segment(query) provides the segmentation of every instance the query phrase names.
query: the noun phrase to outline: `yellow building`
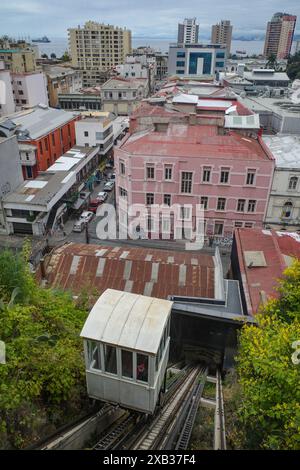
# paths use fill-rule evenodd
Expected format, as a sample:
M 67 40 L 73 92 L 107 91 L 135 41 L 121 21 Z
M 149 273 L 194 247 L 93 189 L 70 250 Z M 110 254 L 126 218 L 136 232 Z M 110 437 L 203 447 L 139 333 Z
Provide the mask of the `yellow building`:
M 16 49 L 0 49 L 0 62 L 4 62 L 5 66 L 5 69 L 9 70 L 13 73 L 24 73 L 33 72 L 36 70 L 35 55 L 32 50 Z
M 131 40 L 131 31 L 129 30 L 105 24 L 101 24 L 96 22 L 89 21 L 82 27 L 68 29 L 69 37 L 69 46 L 72 59 L 72 66 L 82 70 L 83 76 L 83 87 L 91 87 L 99 85 L 107 80 L 105 72 L 112 69 L 117 65 L 124 63 L 126 55 L 131 53 L 132 49 Z

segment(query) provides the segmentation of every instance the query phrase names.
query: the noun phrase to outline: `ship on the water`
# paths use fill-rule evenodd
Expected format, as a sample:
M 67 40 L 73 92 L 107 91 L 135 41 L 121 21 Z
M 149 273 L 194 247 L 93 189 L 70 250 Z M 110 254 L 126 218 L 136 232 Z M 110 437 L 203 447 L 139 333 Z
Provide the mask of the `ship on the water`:
M 49 43 L 51 42 L 47 36 L 43 36 L 42 38 L 32 39 L 32 42 L 41 43 Z

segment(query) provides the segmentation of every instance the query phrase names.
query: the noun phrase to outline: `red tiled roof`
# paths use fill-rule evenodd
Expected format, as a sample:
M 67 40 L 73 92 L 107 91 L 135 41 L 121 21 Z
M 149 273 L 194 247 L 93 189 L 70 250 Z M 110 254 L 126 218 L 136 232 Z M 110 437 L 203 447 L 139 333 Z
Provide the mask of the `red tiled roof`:
M 227 135 L 218 135 L 218 127 L 213 125 L 196 125 L 180 124 L 170 123 L 166 132 L 149 131 L 149 133 L 140 136 L 134 134 L 126 140 L 120 148 L 128 153 L 138 155 L 150 155 L 174 157 L 209 157 L 232 158 L 252 160 L 270 160 L 269 156 L 258 140 L 248 137 L 246 138 L 236 132 L 232 131 Z
M 243 288 L 246 295 L 248 306 L 248 313 L 255 314 L 257 311 L 261 302 L 261 292 L 265 292 L 268 297 L 275 297 L 278 295 L 276 288 L 278 281 L 287 265 L 284 255 L 295 257 L 300 259 L 300 235 L 298 239 L 294 238 L 298 234 L 291 234 L 284 232 L 276 232 L 267 230 L 253 229 L 235 229 L 235 238 L 237 245 L 238 259 L 243 281 Z M 247 267 L 244 255 L 246 251 L 263 252 L 266 263 L 266 266 L 258 267 Z
M 77 293 L 86 287 L 96 290 L 98 296 L 108 288 L 129 291 L 133 293 L 147 295 L 159 298 L 165 298 L 169 295 L 174 295 L 198 297 L 214 298 L 214 262 L 212 256 L 198 253 L 146 249 L 138 247 L 119 247 L 92 245 L 76 244 L 70 243 L 54 250 L 50 257 L 47 265 L 46 276 L 51 286 L 70 290 Z
M 173 115 L 178 117 L 184 117 L 188 115 L 174 110 L 169 110 L 161 106 L 157 106 L 151 105 L 147 103 L 141 103 L 141 105 L 132 113 L 130 117 L 133 118 L 141 117 L 154 116 L 170 117 Z

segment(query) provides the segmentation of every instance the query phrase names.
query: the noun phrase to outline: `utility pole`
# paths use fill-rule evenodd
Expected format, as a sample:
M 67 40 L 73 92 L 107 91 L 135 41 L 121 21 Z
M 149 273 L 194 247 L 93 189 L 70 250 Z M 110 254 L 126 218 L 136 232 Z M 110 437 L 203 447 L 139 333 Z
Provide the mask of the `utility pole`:
M 89 244 L 90 238 L 88 230 L 88 223 L 86 223 L 85 226 L 86 244 Z

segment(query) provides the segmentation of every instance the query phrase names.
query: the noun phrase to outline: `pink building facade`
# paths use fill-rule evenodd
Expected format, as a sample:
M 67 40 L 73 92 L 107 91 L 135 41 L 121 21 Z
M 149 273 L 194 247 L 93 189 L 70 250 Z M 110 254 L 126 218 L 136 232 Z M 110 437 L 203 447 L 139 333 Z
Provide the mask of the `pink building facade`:
M 116 183 L 116 194 L 117 208 L 124 200 L 129 204 L 144 204 L 149 207 L 153 204 L 171 206 L 175 204 L 192 206 L 192 214 L 188 209 L 182 217 L 191 218 L 193 230 L 196 216 L 195 207 L 200 204 L 204 206 L 205 237 L 232 238 L 235 228 L 262 228 L 267 206 L 274 168 L 274 160 L 259 135 L 243 133 L 236 131 L 225 131 L 222 126 L 171 122 L 161 130 L 150 129 L 129 134 L 115 151 Z M 158 229 L 161 233 L 162 226 Z

